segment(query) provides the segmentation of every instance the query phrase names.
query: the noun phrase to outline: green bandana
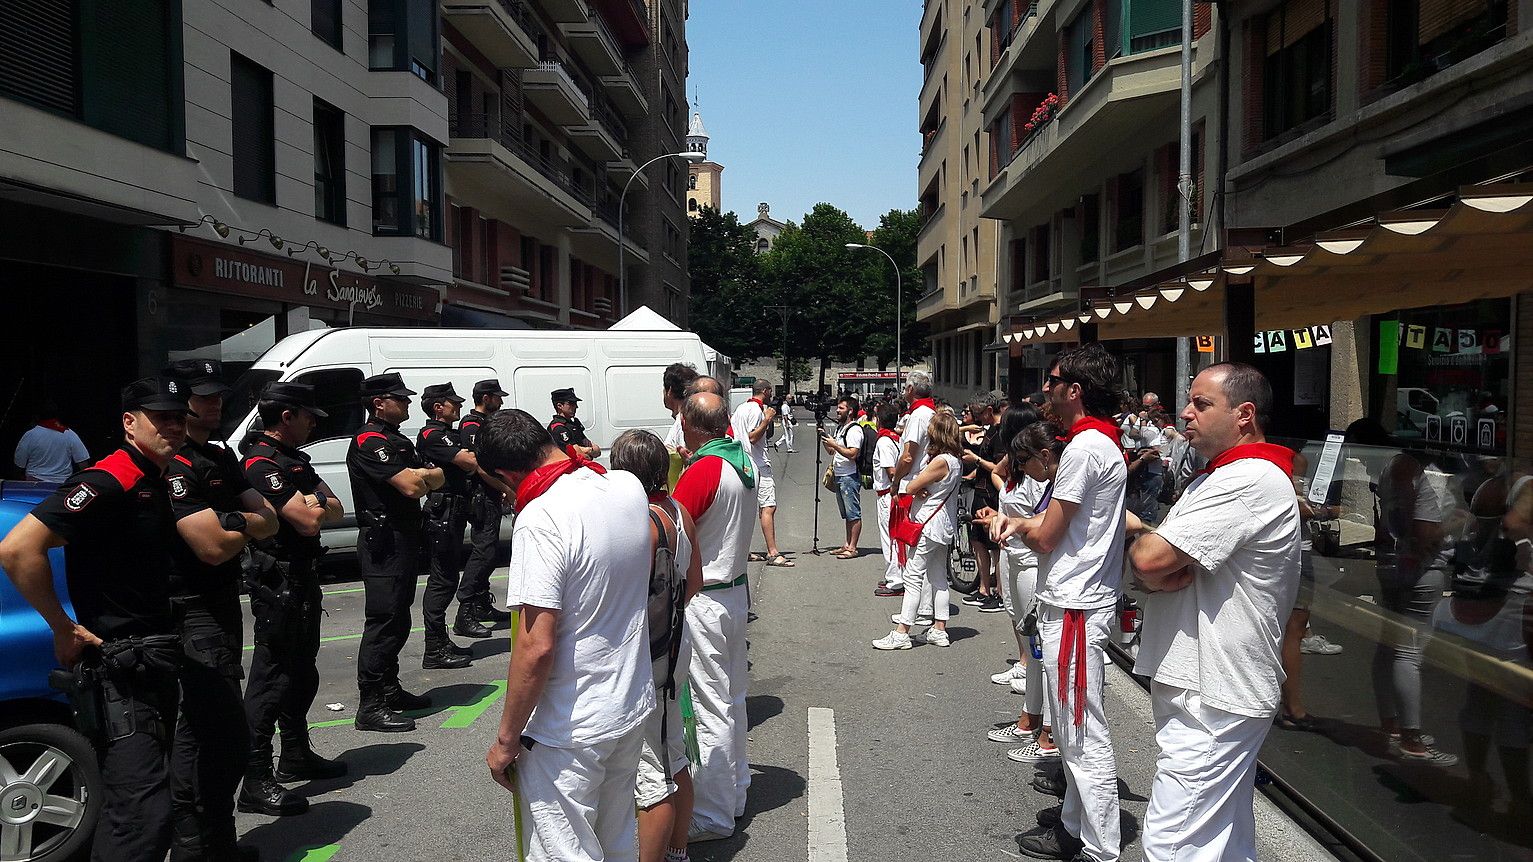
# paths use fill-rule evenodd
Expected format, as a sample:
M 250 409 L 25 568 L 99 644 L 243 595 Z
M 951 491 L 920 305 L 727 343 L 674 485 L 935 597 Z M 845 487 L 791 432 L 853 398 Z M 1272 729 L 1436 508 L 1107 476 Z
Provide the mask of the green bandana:
M 752 460 L 739 442 L 728 438 L 716 438 L 707 442 L 694 453 L 691 463 L 710 455 L 718 457 L 730 464 L 737 472 L 744 487 L 750 489 L 756 487 L 755 470 Z

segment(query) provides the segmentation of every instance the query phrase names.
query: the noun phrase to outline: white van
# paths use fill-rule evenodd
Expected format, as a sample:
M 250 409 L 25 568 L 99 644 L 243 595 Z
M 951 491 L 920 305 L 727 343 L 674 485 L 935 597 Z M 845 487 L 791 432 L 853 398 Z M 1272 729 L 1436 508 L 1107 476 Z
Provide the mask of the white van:
M 260 425 L 253 406 L 261 388 L 273 380 L 313 384 L 320 407 L 328 412 L 305 447 L 317 472 L 342 499 L 348 516 L 321 536 L 327 550 L 352 550 L 356 541 L 355 511 L 344 459 L 351 439 L 366 417 L 358 395 L 362 379 L 376 373 L 398 372 L 410 388 L 420 393 L 429 385 L 450 382 L 467 401 L 464 412 L 471 408 L 474 382 L 497 377 L 507 393 L 503 407 L 523 409 L 539 418 L 552 418 L 551 391 L 572 386 L 581 399 L 579 415 L 591 440 L 606 449 L 625 429 L 644 428 L 664 437 L 674 420 L 662 404 L 662 378 L 665 367 L 679 360 L 706 369 L 703 346 L 696 334 L 680 331 L 578 331 L 335 328 L 298 333 L 285 338 L 262 355 L 225 398 L 224 437 L 232 448 Z M 425 419 L 416 396 L 401 431 L 413 440 Z

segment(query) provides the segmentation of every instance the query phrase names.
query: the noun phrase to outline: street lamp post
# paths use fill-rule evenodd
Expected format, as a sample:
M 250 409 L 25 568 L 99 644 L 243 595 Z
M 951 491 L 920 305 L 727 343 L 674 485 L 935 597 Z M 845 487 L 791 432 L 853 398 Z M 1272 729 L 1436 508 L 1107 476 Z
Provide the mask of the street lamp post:
M 662 154 L 651 159 L 639 166 L 628 179 L 620 196 L 618 218 L 618 240 L 619 250 L 618 261 L 620 293 L 621 317 L 629 313 L 626 283 L 624 217 L 626 196 L 633 181 L 646 168 L 659 161 L 669 158 L 683 158 L 692 163 L 699 163 L 706 159 L 706 153 L 692 151 Z
M 846 249 L 872 249 L 882 254 L 889 260 L 896 276 L 896 294 L 897 302 L 895 327 L 896 333 L 896 345 L 895 366 L 896 377 L 895 386 L 898 392 L 901 383 L 902 349 L 902 330 L 903 326 L 902 307 L 902 279 L 898 265 L 890 254 L 877 246 L 855 243 L 846 243 Z

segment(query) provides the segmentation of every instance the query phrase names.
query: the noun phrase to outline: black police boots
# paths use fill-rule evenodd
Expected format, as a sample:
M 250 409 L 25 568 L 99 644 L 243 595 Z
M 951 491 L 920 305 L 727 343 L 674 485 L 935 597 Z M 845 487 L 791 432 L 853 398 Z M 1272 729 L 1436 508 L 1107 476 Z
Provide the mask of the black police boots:
M 427 638 L 422 663 L 423 669 L 457 669 L 467 667 L 471 664 L 470 658 L 456 651 L 455 646 L 444 632 Z M 424 708 L 422 707 L 406 707 L 410 708 Z
M 498 623 L 510 621 L 511 615 L 508 611 L 496 609 L 489 600 L 485 599 L 476 603 L 474 609 L 475 618 L 481 621 Z
M 489 605 L 466 604 L 460 603 L 458 608 L 453 627 L 453 633 L 459 636 L 472 639 L 482 639 L 491 637 L 492 631 L 481 624 L 480 620 L 484 618 L 481 609 Z
M 284 732 L 281 736 L 281 753 L 273 776 L 277 782 L 332 779 L 347 775 L 348 768 L 344 762 L 325 758 L 314 752 L 306 728 L 296 733 Z
M 390 708 L 382 691 L 363 691 L 354 722 L 356 730 L 380 732 L 408 732 L 416 729 L 415 721 Z
M 248 767 L 237 801 L 237 809 L 242 812 L 279 816 L 300 814 L 308 810 L 310 804 L 306 798 L 283 787 L 274 780 L 271 763 L 268 758 L 264 763 L 252 762 Z
M 389 709 L 397 711 L 422 710 L 431 707 L 432 703 L 431 699 L 425 696 L 412 694 L 402 689 L 397 681 L 383 687 L 384 703 Z

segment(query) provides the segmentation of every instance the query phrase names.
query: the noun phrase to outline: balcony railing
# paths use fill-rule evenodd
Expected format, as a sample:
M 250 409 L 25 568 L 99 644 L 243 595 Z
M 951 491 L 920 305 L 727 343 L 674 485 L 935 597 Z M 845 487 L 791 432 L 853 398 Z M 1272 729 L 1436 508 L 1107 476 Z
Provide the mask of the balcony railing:
M 508 122 L 498 116 L 479 113 L 453 114 L 449 119 L 449 134 L 453 137 L 490 139 L 495 141 L 516 155 L 543 176 L 587 207 L 591 206 L 591 194 L 575 182 L 566 163 L 545 157 L 522 138 L 520 118 L 515 122 Z

